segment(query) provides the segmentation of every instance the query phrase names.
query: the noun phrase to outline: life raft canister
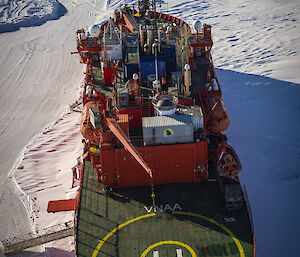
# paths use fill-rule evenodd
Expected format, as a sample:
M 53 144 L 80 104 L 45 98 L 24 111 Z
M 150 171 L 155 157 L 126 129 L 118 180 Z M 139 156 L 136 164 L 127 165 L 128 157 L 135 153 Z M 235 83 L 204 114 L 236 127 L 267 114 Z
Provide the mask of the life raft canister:
M 94 102 L 89 102 L 85 104 L 82 111 L 81 130 L 82 135 L 84 138 L 89 140 L 93 142 L 95 141 L 94 129 L 91 122 L 90 121 L 90 108 L 95 107 L 99 107 L 99 104 Z

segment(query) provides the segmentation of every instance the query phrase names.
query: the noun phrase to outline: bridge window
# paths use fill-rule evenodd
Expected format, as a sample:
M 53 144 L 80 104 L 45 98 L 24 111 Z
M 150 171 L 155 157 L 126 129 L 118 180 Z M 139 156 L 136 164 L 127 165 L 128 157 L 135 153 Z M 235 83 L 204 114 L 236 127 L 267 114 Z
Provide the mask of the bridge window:
M 136 47 L 128 47 L 127 50 L 127 57 L 128 63 L 138 63 L 138 48 Z

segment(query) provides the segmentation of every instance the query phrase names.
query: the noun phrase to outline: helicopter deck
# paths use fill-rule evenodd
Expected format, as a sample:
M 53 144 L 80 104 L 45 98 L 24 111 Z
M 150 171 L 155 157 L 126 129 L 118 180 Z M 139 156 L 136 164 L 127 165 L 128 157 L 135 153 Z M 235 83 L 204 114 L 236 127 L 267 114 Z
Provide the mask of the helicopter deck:
M 135 187 L 120 189 L 115 189 L 108 193 L 104 191 L 102 186 L 97 179 L 97 174 L 90 161 L 85 161 L 80 201 L 80 207 L 77 214 L 76 249 L 77 256 L 94 256 L 148 257 L 181 256 L 185 257 L 208 256 L 253 256 L 254 247 L 252 231 L 246 206 L 241 210 L 230 211 L 226 209 L 225 204 L 221 197 L 218 184 L 214 182 L 155 185 L 156 203 L 152 205 L 150 186 L 146 187 Z

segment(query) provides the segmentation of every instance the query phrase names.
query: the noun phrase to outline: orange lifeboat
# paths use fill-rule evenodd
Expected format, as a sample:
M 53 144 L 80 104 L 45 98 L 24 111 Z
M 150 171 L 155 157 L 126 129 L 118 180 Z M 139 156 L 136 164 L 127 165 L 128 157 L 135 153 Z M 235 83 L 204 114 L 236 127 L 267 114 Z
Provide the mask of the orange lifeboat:
M 91 141 L 95 141 L 94 130 L 94 129 L 90 121 L 90 114 L 89 109 L 93 107 L 98 107 L 99 104 L 94 102 L 89 102 L 85 104 L 82 111 L 81 130 L 82 136 L 86 139 L 90 140 Z
M 223 145 L 220 145 L 218 150 L 217 153 L 217 172 L 218 170 L 220 176 L 226 177 L 231 179 L 235 181 L 238 181 L 238 173 L 241 171 L 242 167 L 239 159 L 236 153 L 232 147 L 230 145 L 226 144 L 221 144 Z
M 217 95 L 207 95 L 202 99 L 203 103 L 203 107 L 206 114 L 207 124 L 207 129 L 213 132 L 218 133 L 225 131 L 228 127 L 230 122 L 229 118 L 227 114 L 226 108 L 223 101 L 221 97 Z

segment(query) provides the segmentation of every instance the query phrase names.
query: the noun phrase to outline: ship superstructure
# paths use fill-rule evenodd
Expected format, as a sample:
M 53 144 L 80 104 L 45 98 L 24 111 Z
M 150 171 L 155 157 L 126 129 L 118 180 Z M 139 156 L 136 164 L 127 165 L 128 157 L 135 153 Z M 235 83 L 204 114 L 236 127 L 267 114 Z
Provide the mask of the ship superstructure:
M 76 200 L 49 202 L 48 212 L 73 209 L 65 206 L 76 204 L 76 226 L 75 239 L 77 256 L 155 256 L 254 256 L 254 236 L 249 206 L 239 182 L 238 175 L 241 165 L 233 148 L 228 144 L 224 131 L 229 127 L 229 119 L 222 97 L 221 87 L 216 75 L 211 54 L 212 42 L 211 26 L 197 21 L 191 27 L 185 22 L 173 16 L 157 12 L 155 2 L 143 0 L 135 7 L 125 6 L 114 12 L 114 16 L 100 25 L 94 25 L 87 31 L 81 29 L 77 31 L 77 49 L 82 63 L 86 64 L 81 129 L 84 140 L 83 162 L 78 164 L 74 171 L 74 183 L 78 179 L 80 186 Z

